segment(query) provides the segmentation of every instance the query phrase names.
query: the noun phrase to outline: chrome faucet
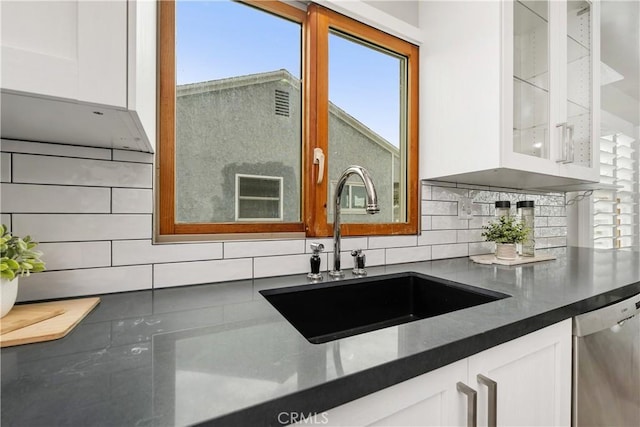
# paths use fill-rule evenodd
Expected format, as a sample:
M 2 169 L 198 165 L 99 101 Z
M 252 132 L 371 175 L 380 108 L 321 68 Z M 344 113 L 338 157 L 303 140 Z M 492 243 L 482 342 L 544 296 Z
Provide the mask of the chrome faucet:
M 340 213 L 341 195 L 347 180 L 351 175 L 356 174 L 361 178 L 365 185 L 366 197 L 366 212 L 369 214 L 374 214 L 379 212 L 376 190 L 372 180 L 367 170 L 361 166 L 351 165 L 341 175 L 337 182 L 334 196 L 333 215 L 334 258 L 334 265 L 333 270 L 328 273 L 332 278 L 340 278 L 345 276 L 341 270 L 340 261 L 340 241 L 341 237 L 340 224 Z

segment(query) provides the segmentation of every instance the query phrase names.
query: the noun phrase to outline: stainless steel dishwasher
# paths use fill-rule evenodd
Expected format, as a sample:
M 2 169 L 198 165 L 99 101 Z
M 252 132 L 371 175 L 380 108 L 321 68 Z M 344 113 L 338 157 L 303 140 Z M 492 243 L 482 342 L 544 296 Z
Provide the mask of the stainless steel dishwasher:
M 632 426 L 636 427 L 640 425 L 640 315 L 640 294 L 619 302 L 575 317 L 573 324 L 573 390 L 572 425 L 577 427 L 590 426 Z

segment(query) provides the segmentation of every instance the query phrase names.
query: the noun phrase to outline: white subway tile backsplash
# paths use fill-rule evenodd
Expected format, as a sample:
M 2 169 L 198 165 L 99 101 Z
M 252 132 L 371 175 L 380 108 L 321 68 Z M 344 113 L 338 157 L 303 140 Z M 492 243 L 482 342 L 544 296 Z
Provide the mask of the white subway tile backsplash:
M 119 240 L 113 242 L 113 265 L 124 265 L 147 264 L 165 263 L 187 261 L 214 260 L 222 258 L 222 243 L 195 243 L 167 244 L 154 244 L 150 240 Z
M 7 212 L 24 213 L 109 213 L 111 204 L 111 193 L 109 188 L 43 185 L 21 184 L 0 184 L 2 210 Z
M 456 201 L 463 197 L 468 197 L 469 193 L 469 190 L 462 188 L 455 188 L 432 186 L 432 200 L 451 201 Z
M 244 258 L 264 256 L 299 254 L 305 253 L 305 240 L 268 240 L 264 241 L 246 241 L 224 242 L 224 258 Z
M 486 203 L 493 204 L 497 201 L 501 200 L 499 193 L 494 191 L 480 190 L 470 190 L 469 195 L 473 202 L 480 203 Z
M 18 297 L 18 301 L 27 301 L 75 296 L 89 295 L 147 289 L 152 289 L 152 270 L 150 264 L 126 267 L 115 267 L 69 270 L 35 273 L 28 277 L 20 278 Z
M 468 230 L 457 230 L 457 242 L 459 243 L 480 242 L 485 240 L 481 235 L 483 231 L 482 229 L 472 229 Z
M 476 255 L 494 253 L 495 251 L 495 243 L 491 242 L 477 242 L 468 244 L 469 248 L 469 255 Z
M 431 200 L 431 198 L 432 186 L 427 185 L 423 185 L 422 187 L 421 196 L 421 200 Z
M 421 219 L 421 230 L 423 231 L 432 229 L 432 217 L 430 216 L 422 216 Z
M 432 259 L 439 259 L 459 257 L 464 257 L 469 255 L 469 245 L 465 243 L 459 243 L 461 244 L 441 245 L 436 245 L 432 246 Z
M 12 170 L 11 154 L 7 153 L 0 153 L 0 182 L 11 182 Z
M 458 202 L 453 201 L 422 201 L 422 213 L 428 215 L 457 215 L 458 211 Z
M 539 216 L 534 218 L 534 226 L 537 227 L 545 227 L 549 225 L 549 219 L 552 217 L 539 217 Z M 556 217 L 559 218 L 565 218 L 563 217 Z
M 484 226 L 489 224 L 490 222 L 495 220 L 495 218 L 491 216 L 489 217 L 474 217 L 469 220 L 469 229 L 481 229 L 483 225 Z
M 283 275 L 298 274 L 305 273 L 310 271 L 310 254 L 300 254 L 298 255 L 270 256 L 271 257 L 258 257 L 253 259 L 253 274 L 255 278 Z M 327 264 L 328 254 L 321 254 L 321 271 L 326 271 L 327 268 L 333 268 L 332 262 Z
M 566 227 L 567 225 L 567 218 L 563 216 L 559 217 L 548 217 L 548 221 L 547 225 L 550 227 Z
M 432 229 L 435 230 L 449 229 L 453 230 L 458 229 L 465 229 L 469 228 L 469 220 L 463 219 L 459 219 L 458 216 L 432 216 Z
M 557 216 L 566 216 L 566 210 L 564 206 L 540 206 L 540 211 L 539 215 L 542 216 L 550 216 L 548 217 Z
M 154 154 L 150 153 L 113 149 L 113 156 L 112 160 L 117 161 L 123 161 L 145 163 L 153 163 L 154 158 Z
M 495 211 L 493 210 L 495 209 L 493 204 L 483 203 L 472 203 L 472 215 L 477 216 L 493 216 Z
M 30 234 L 36 241 L 47 242 L 79 241 L 133 239 L 139 239 L 152 238 L 152 220 L 151 215 L 97 214 L 13 214 L 12 219 L 14 232 L 18 235 Z
M 391 248 L 386 249 L 386 264 L 395 264 L 409 262 L 425 261 L 430 260 L 432 255 L 431 251 L 432 247 L 426 246 L 420 247 Z
M 153 274 L 154 288 L 158 288 L 206 283 L 246 279 L 252 277 L 252 258 L 244 258 L 244 259 L 201 261 L 160 264 L 153 265 Z
M 565 237 L 552 237 L 548 239 L 547 243 L 548 247 L 563 247 L 567 245 L 567 238 Z
M 76 146 L 60 144 L 55 144 L 3 139 L 0 144 L 0 150 L 4 152 L 9 152 L 31 154 L 37 154 L 53 156 L 111 160 L 111 149 Z
M 114 188 L 112 190 L 112 213 L 152 213 L 153 209 L 153 190 L 149 189 Z
M 45 156 L 18 154 L 13 154 L 13 183 L 22 183 L 50 184 L 100 186 L 147 188 L 152 188 L 152 164 L 147 164 L 120 162 Z
M 49 271 L 24 279 L 27 285 L 19 298 L 27 300 L 123 291 L 143 288 L 176 286 L 304 273 L 309 271 L 310 243 L 319 242 L 325 245 L 321 269 L 326 271 L 332 268 L 332 237 L 271 240 L 152 244 L 153 182 L 153 154 L 128 151 L 2 140 L 2 222 L 12 222 L 15 234 L 31 234 L 41 245 Z M 493 243 L 483 241 L 481 226 L 493 220 L 495 200 L 512 200 L 515 215 L 515 200 L 534 200 L 536 204 L 536 247 L 566 246 L 566 217 L 563 194 L 531 194 L 521 191 L 435 181 L 423 181 L 421 189 L 421 234 L 417 236 L 396 236 L 346 237 L 342 239 L 341 267 L 349 276 L 353 265 L 351 249 L 363 249 L 366 255 L 366 266 L 375 266 L 456 257 L 493 252 Z M 458 202 L 462 196 L 473 199 L 472 220 L 458 219 Z
M 111 266 L 111 241 L 95 241 L 93 242 L 73 242 L 51 243 L 40 243 L 37 249 L 43 252 L 42 260 L 46 263 L 47 270 L 62 270 Z
M 379 237 L 369 237 L 368 248 L 372 249 L 381 248 L 401 247 L 412 246 L 417 246 L 417 236 L 381 236 Z
M 12 230 L 11 217 L 11 215 L 9 214 L 4 214 L 4 213 L 0 215 L 0 219 L 1 223 L 8 227 L 9 230 Z
M 385 249 L 369 249 L 362 252 L 365 254 L 365 263 L 366 267 L 373 266 L 385 265 Z M 353 257 L 351 254 L 351 250 L 341 251 L 341 269 L 349 272 L 353 269 L 354 263 Z M 327 253 L 328 263 L 325 267 L 324 260 L 321 268 L 325 270 L 327 265 L 330 271 L 333 267 L 333 251 Z
M 366 249 L 368 245 L 367 237 L 343 237 L 341 240 L 341 251 L 350 251 L 356 249 Z M 305 253 L 311 254 L 310 243 L 320 243 L 324 245 L 324 252 L 333 252 L 333 238 L 307 238 L 305 245 Z
M 433 231 L 426 231 L 421 234 L 418 238 L 418 245 L 421 246 L 437 244 L 456 243 L 456 230 L 435 230 Z
M 538 227 L 540 228 L 535 228 L 534 235 L 536 238 L 541 237 L 555 237 L 566 236 L 567 232 L 566 227 Z

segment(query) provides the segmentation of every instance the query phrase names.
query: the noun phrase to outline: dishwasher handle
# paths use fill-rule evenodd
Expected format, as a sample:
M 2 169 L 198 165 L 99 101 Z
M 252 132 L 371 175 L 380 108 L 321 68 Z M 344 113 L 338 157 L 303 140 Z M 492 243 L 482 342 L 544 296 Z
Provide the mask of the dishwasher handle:
M 587 336 L 618 325 L 622 326 L 625 321 L 639 314 L 640 314 L 640 294 L 638 294 L 619 302 L 576 316 L 573 320 L 573 335 L 579 337 Z

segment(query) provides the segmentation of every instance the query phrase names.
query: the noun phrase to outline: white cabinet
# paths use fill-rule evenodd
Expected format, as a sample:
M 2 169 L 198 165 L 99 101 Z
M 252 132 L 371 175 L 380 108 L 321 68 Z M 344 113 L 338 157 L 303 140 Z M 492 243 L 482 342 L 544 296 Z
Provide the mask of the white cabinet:
M 457 390 L 458 383 L 463 383 L 476 392 L 477 409 L 473 416 L 479 426 L 488 425 L 491 400 L 491 391 L 479 379 L 479 374 L 497 383 L 495 398 L 497 425 L 522 426 L 566 426 L 570 425 L 571 407 L 571 319 L 564 321 L 490 349 L 433 371 L 332 409 L 316 417 L 323 425 L 340 426 L 424 426 L 467 425 L 469 406 L 467 396 Z
M 478 393 L 478 426 L 487 425 L 490 392 L 487 387 L 479 383 L 477 379 L 478 374 L 484 375 L 497 383 L 497 426 L 569 426 L 571 418 L 571 319 L 562 322 L 472 356 L 468 360 L 469 374 L 468 385 L 476 389 Z
M 154 0 L 139 0 L 77 1 L 7 1 L 2 4 L 2 138 L 122 148 L 145 151 L 153 151 L 155 139 L 156 70 L 156 4 Z
M 419 6 L 424 43 L 421 49 L 421 178 L 446 180 L 473 184 L 529 188 L 571 189 L 572 185 L 599 180 L 598 138 L 599 132 L 599 2 L 559 1 L 502 0 L 494 2 L 425 2 Z

